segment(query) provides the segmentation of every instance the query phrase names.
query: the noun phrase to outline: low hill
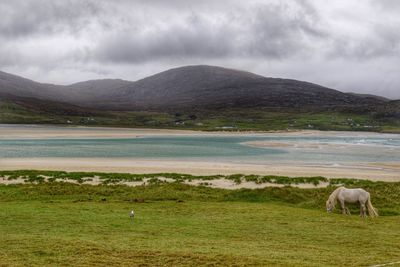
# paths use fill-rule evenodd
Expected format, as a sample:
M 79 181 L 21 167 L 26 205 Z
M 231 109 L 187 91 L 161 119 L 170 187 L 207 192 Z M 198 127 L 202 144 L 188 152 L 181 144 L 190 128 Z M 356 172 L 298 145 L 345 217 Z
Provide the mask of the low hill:
M 400 119 L 400 100 L 394 100 L 396 101 L 391 101 L 387 102 L 383 105 L 382 105 L 378 107 L 376 116 L 378 117 L 391 118 L 395 118 Z
M 210 66 L 189 66 L 168 70 L 132 83 L 114 82 L 111 86 L 111 81 L 103 81 L 102 83 L 109 83 L 113 90 L 101 90 L 102 94 L 78 88 L 73 84 L 69 88 L 82 93 L 82 99 L 69 99 L 71 103 L 104 109 L 121 110 L 148 110 L 163 111 L 197 109 L 205 109 L 209 110 L 225 108 L 286 107 L 295 108 L 308 106 L 327 107 L 336 106 L 382 104 L 384 100 L 372 97 L 368 98 L 351 94 L 347 94 L 311 83 L 287 79 L 269 78 L 242 71 Z M 98 88 L 103 84 L 97 83 Z
M 95 111 L 66 103 L 29 97 L 24 97 L 12 95 L 4 93 L 0 93 L 0 123 L 22 123 L 29 124 L 34 123 L 63 124 L 72 123 L 69 118 L 95 116 L 99 116 L 100 112 Z
M 26 97 L 42 99 L 62 99 L 61 92 L 62 94 L 61 86 L 49 84 L 40 83 L 18 76 L 4 72 L 0 72 L 0 95 L 4 96 L 12 97 L 10 96 L 19 97 Z
M 49 100 L 44 100 L 36 98 L 30 97 L 23 97 L 5 94 L 0 94 L 0 101 L 4 102 L 13 103 L 13 104 L 34 112 L 45 113 L 51 113 L 57 115 L 85 116 L 90 116 L 96 113 L 92 110 L 87 109 L 62 102 L 58 102 Z

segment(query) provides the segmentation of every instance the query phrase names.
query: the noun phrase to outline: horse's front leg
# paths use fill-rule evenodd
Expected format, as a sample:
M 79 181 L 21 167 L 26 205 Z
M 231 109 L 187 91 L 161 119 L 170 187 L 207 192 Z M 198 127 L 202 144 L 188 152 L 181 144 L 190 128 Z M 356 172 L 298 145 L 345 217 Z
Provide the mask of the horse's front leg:
M 347 215 L 351 215 L 350 211 L 348 207 L 346 207 L 346 211 Z

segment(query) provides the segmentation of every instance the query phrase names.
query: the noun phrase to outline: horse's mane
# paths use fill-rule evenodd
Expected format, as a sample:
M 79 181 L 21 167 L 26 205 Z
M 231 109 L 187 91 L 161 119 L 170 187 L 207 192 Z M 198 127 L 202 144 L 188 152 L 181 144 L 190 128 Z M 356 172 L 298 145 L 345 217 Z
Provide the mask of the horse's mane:
M 336 205 L 337 201 L 337 196 L 339 192 L 343 189 L 345 189 L 345 187 L 341 186 L 339 187 L 332 192 L 328 199 L 329 202 L 333 203 L 334 207 Z

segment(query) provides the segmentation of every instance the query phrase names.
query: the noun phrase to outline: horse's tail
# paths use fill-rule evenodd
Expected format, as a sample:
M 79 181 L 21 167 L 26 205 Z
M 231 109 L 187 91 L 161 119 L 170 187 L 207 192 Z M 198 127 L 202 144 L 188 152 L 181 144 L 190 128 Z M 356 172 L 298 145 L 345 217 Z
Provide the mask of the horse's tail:
M 370 196 L 368 196 L 367 204 L 368 212 L 371 217 L 375 217 L 379 215 L 378 214 L 374 207 L 373 206 L 370 199 Z

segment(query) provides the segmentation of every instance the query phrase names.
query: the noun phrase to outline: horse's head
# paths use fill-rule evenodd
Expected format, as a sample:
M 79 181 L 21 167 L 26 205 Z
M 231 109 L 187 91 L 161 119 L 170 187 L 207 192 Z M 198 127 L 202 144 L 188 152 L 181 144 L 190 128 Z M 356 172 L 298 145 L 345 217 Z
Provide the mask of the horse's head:
M 327 200 L 326 203 L 326 208 L 328 213 L 332 212 L 332 211 L 334 207 L 334 205 L 331 200 Z

